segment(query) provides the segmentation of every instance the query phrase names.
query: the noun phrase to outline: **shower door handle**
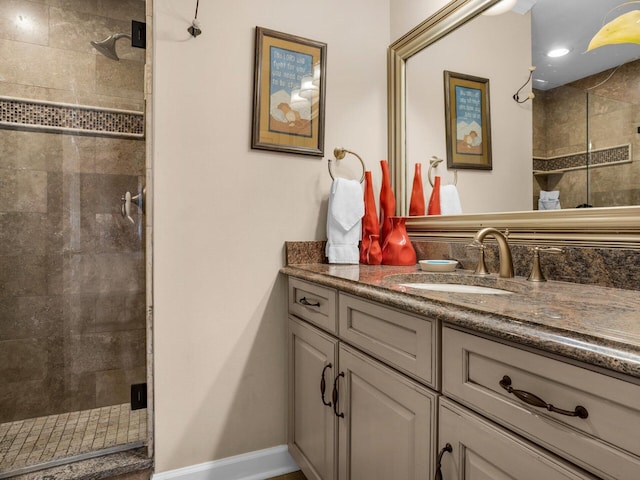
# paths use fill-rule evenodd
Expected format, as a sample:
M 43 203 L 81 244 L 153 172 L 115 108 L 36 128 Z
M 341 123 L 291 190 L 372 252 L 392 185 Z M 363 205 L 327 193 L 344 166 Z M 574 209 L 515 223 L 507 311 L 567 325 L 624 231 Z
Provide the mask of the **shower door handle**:
M 142 192 L 134 196 L 131 195 L 131 192 L 127 191 L 121 198 L 121 213 L 124 218 L 128 218 L 131 222 L 135 224 L 135 222 L 131 216 L 131 205 L 134 204 L 138 206 L 144 214 L 144 196 L 146 192 L 146 188 L 143 188 Z
M 131 206 L 132 198 L 131 194 L 128 190 L 122 197 L 121 213 L 123 217 L 128 218 L 131 222 L 135 224 L 135 222 L 131 216 Z

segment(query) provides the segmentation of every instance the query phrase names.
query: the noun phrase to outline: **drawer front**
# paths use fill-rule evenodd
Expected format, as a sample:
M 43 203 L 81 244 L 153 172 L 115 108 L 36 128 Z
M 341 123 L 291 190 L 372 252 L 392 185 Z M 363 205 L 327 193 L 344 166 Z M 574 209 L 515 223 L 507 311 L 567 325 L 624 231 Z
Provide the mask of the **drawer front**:
M 600 477 L 613 480 L 637 480 L 640 470 L 640 386 L 559 361 L 450 328 L 444 326 L 442 335 L 443 349 L 443 393 L 501 424 L 572 461 Z M 509 377 L 512 391 L 526 392 L 559 409 L 572 413 L 579 406 L 586 409 L 587 417 L 570 416 L 527 404 L 500 384 L 509 385 L 504 376 Z
M 438 342 L 437 321 L 415 316 L 378 304 L 340 293 L 339 298 L 339 334 L 340 338 L 435 389 L 439 388 L 437 361 L 439 355 Z
M 335 290 L 294 278 L 289 278 L 289 290 L 288 301 L 289 313 L 308 321 L 318 326 L 331 333 L 337 333 L 337 317 L 336 313 L 337 295 Z

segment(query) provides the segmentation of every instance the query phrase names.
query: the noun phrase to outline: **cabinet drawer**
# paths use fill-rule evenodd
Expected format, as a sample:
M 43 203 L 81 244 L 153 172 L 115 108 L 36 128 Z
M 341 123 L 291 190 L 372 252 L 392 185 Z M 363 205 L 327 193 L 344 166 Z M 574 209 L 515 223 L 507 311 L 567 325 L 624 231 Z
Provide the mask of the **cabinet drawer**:
M 640 469 L 640 386 L 553 359 L 453 329 L 446 326 L 443 330 L 443 393 L 516 432 L 557 453 L 602 478 L 621 480 L 637 480 Z M 500 386 L 505 376 L 509 377 L 512 389 L 532 394 L 557 408 L 572 412 L 579 406 L 587 410 L 588 417 L 569 416 L 530 405 Z
M 336 313 L 337 295 L 335 290 L 293 278 L 289 278 L 289 288 L 288 303 L 289 313 L 308 321 L 332 333 L 337 333 Z
M 340 293 L 339 298 L 339 334 L 340 338 L 413 377 L 418 379 L 434 389 L 438 388 L 438 372 L 437 361 L 439 353 L 438 346 L 438 322 L 415 316 L 378 304 Z

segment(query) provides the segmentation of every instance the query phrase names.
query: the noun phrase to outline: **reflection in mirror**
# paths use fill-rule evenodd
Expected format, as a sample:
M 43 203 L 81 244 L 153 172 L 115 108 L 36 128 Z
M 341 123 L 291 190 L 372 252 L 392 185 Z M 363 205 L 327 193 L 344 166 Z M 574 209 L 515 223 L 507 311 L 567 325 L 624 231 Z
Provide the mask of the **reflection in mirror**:
M 531 138 L 532 124 L 531 103 L 519 104 L 513 101 L 512 95 L 528 76 L 530 63 L 530 15 L 507 14 L 496 16 L 479 16 L 414 56 L 406 64 L 406 185 L 411 185 L 415 163 L 427 164 L 430 156 L 447 159 L 447 147 L 445 119 L 444 70 L 489 79 L 490 117 L 492 144 L 492 170 L 459 169 L 457 186 L 463 213 L 468 213 L 530 210 L 532 194 L 531 167 Z M 441 177 L 442 185 L 451 184 L 454 172 L 446 169 L 446 161 L 435 168 L 433 174 Z M 426 185 L 428 196 L 431 186 Z
M 637 129 L 640 118 L 640 62 L 635 61 L 640 55 L 640 45 L 608 45 L 585 54 L 587 43 L 602 24 L 620 14 L 638 7 L 632 5 L 610 12 L 611 8 L 626 2 L 619 0 L 578 0 L 558 2 L 554 0 L 520 1 L 513 11 L 499 16 L 478 16 L 406 60 L 406 149 L 402 184 L 411 185 L 415 162 L 427 165 L 432 154 L 446 159 L 446 143 L 444 117 L 443 71 L 447 70 L 488 78 L 490 82 L 493 171 L 463 170 L 459 172 L 458 188 L 464 213 L 524 211 L 539 209 L 540 192 L 552 201 L 543 202 L 543 208 L 573 208 L 586 205 L 598 207 L 640 205 L 640 187 L 634 184 L 640 163 L 635 157 L 639 137 Z M 534 80 L 521 92 L 525 99 L 533 84 L 535 96 L 534 101 L 514 102 L 511 95 L 527 80 L 530 65 L 535 65 Z M 569 47 L 569 55 L 558 58 L 546 58 L 546 48 L 560 45 L 560 41 Z M 454 176 L 442 163 L 435 172 L 445 185 Z M 411 192 L 404 188 L 396 193 L 406 200 Z M 546 192 L 559 192 L 559 201 L 554 202 L 554 194 Z M 575 58 L 583 62 L 576 65 L 568 65 Z M 425 195 L 431 194 L 427 183 Z
M 467 241 L 482 227 L 488 225 L 510 231 L 509 243 L 618 247 L 640 250 L 640 206 L 589 208 L 566 208 L 548 211 L 531 211 L 531 197 L 529 197 L 528 211 L 508 211 L 511 199 L 502 201 L 500 212 L 490 213 L 485 210 L 470 214 L 470 209 L 500 191 L 483 188 L 482 181 L 467 182 L 464 193 L 473 189 L 471 204 L 463 205 L 464 214 L 417 217 L 408 218 L 406 225 L 412 238 L 439 239 L 454 241 Z M 468 22 L 477 20 L 482 11 L 494 4 L 497 0 L 452 0 L 392 44 L 388 50 L 389 94 L 389 161 L 391 166 L 398 214 L 407 214 L 407 173 L 407 131 L 413 127 L 408 125 L 406 86 L 406 70 L 411 60 L 425 50 L 429 50 L 450 35 L 455 34 Z M 501 50 L 487 52 L 475 47 L 477 37 L 461 51 L 469 58 L 480 58 L 488 61 L 501 54 Z M 460 171 L 459 186 L 462 181 L 462 173 L 482 174 L 485 178 L 494 174 L 497 162 L 507 165 L 513 158 L 511 150 L 505 149 L 507 158 L 499 158 L 495 152 L 493 159 L 494 171 Z M 444 112 L 435 110 L 433 116 L 417 131 L 425 135 L 444 121 Z M 528 77 L 528 71 L 522 71 L 518 80 L 512 84 L 508 96 L 513 95 Z M 528 186 L 522 186 L 531 192 L 532 178 L 532 151 L 529 149 Z M 410 11 L 413 3 L 397 0 L 394 7 Z M 494 80 L 491 89 L 492 102 L 501 95 Z M 494 135 L 492 144 L 495 150 L 496 142 L 511 141 Z M 496 108 L 492 108 L 492 122 L 496 125 Z M 451 172 L 442 171 L 442 175 L 449 181 Z M 419 153 L 428 161 L 432 153 Z M 552 4 L 557 5 L 574 2 L 564 0 Z M 491 37 L 499 32 L 494 31 L 485 33 Z M 396 13 L 401 19 L 406 12 L 402 11 Z M 434 151 L 436 145 L 428 145 L 430 152 Z M 527 96 L 530 91 L 526 88 L 522 93 Z M 533 103 L 528 101 L 521 105 L 529 106 Z M 461 52 L 450 52 L 452 57 Z M 507 45 L 512 39 L 505 39 Z M 526 0 L 531 5 L 534 0 Z M 504 16 L 516 14 L 511 12 Z
M 629 43 L 609 45 L 586 52 L 590 40 L 603 24 L 639 7 L 620 0 L 576 0 L 561 2 L 550 0 L 537 0 L 532 10 L 532 57 L 536 69 L 533 80 L 535 98 L 533 105 L 534 209 L 543 203 L 539 201 L 539 192 L 560 192 L 562 208 L 582 206 L 604 207 L 634 205 L 640 204 L 639 187 L 632 181 L 640 174 L 638 161 L 633 161 L 638 139 L 637 124 L 639 118 L 640 88 L 640 46 Z M 560 57 L 549 57 L 549 51 L 564 47 L 569 53 Z

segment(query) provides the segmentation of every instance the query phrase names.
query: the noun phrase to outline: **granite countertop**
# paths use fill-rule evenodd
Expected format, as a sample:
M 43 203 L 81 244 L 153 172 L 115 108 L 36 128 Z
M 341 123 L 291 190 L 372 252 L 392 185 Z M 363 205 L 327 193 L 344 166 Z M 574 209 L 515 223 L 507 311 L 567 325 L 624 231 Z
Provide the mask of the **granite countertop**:
M 290 276 L 310 281 L 362 297 L 489 335 L 640 379 L 640 296 L 637 291 L 553 281 L 543 282 L 529 282 L 524 278 L 503 279 L 494 274 L 487 276 L 478 276 L 469 271 L 457 270 L 451 273 L 423 273 L 418 266 L 401 267 L 358 265 L 334 265 L 318 263 L 286 265 L 280 272 Z M 412 282 L 430 282 L 434 280 L 450 283 L 466 283 L 508 290 L 513 293 L 506 295 L 487 295 L 420 290 L 399 285 Z

